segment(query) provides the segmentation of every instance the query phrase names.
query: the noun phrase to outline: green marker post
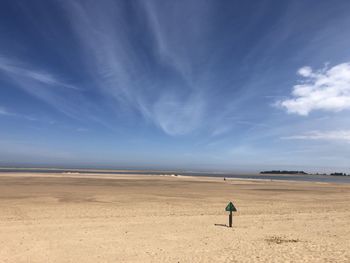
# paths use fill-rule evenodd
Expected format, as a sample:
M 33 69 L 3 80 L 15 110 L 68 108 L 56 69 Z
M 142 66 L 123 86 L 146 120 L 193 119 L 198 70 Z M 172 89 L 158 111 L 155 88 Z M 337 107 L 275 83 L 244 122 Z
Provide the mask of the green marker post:
M 233 210 L 235 213 L 237 210 L 233 204 L 232 202 L 228 202 L 230 203 L 226 206 L 225 211 L 229 211 L 230 212 L 229 217 L 229 227 L 232 227 L 232 220 L 233 212 L 232 214 Z

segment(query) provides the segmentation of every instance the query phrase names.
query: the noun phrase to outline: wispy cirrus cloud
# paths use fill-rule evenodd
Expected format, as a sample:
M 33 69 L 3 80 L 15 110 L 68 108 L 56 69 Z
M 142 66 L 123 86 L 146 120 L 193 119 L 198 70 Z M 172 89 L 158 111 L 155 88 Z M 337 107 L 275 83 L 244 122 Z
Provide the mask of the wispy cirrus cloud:
M 282 137 L 282 139 L 299 140 L 320 140 L 341 141 L 345 141 L 350 142 L 350 130 L 334 130 L 330 131 L 313 131 L 306 133 L 298 135 L 294 135 L 285 137 Z
M 77 106 L 67 100 L 67 97 L 73 94 L 77 97 L 77 92 L 81 91 L 81 89 L 60 79 L 52 73 L 35 68 L 33 65 L 29 65 L 16 59 L 11 59 L 0 55 L 0 74 L 2 74 L 19 88 L 31 95 L 39 99 L 67 115 L 73 117 L 78 112 Z
M 192 73 L 191 50 L 188 45 L 184 47 L 183 43 L 189 44 L 185 39 L 179 37 L 183 32 L 175 25 L 178 21 L 176 17 L 166 19 L 159 17 L 162 13 L 156 6 L 149 2 L 141 2 L 140 6 L 133 11 L 139 13 L 140 20 L 132 21 L 145 29 L 142 33 L 144 38 L 152 40 L 153 46 L 148 54 L 144 54 L 142 50 L 136 47 L 135 40 L 130 33 L 130 24 L 123 13 L 124 4 L 113 1 L 105 1 L 99 4 L 90 1 L 88 5 L 82 1 L 75 1 L 65 5 L 65 9 L 84 53 L 85 63 L 96 86 L 104 95 L 116 101 L 115 107 L 124 110 L 134 111 L 160 128 L 169 135 L 180 135 L 188 133 L 200 126 L 206 106 L 206 97 L 202 87 L 195 84 L 195 80 Z M 163 70 L 165 74 L 176 76 L 170 84 L 162 78 Z M 176 14 L 180 13 L 181 6 L 175 4 Z M 193 53 L 199 48 L 193 44 Z M 96 17 L 92 21 L 91 17 Z M 190 40 L 191 36 L 186 39 Z
M 0 70 L 22 89 L 72 118 L 83 118 L 95 121 L 105 121 L 107 111 L 110 118 L 107 122 L 107 126 L 114 126 L 121 119 L 143 121 L 151 123 L 169 135 L 185 135 L 197 130 L 222 135 L 232 128 L 229 118 L 236 110 L 255 94 L 256 78 L 252 77 L 249 83 L 235 83 L 235 76 L 241 69 L 231 65 L 221 71 L 222 63 L 216 54 L 226 59 L 225 53 L 231 54 L 231 44 L 225 47 L 215 40 L 219 34 L 213 27 L 212 22 L 218 19 L 218 10 L 213 3 L 196 1 L 159 3 L 152 1 L 137 1 L 133 4 L 108 0 L 102 2 L 78 1 L 55 2 L 64 13 L 61 19 L 68 19 L 65 30 L 69 44 L 77 48 L 74 52 L 75 64 L 65 60 L 66 66 L 79 65 L 84 80 L 100 100 L 97 104 L 90 95 L 84 97 L 79 87 L 70 83 L 64 76 L 70 76 L 70 71 L 58 76 L 55 66 L 49 64 L 46 70 L 10 59 L 0 60 Z M 70 54 L 59 45 L 55 45 L 55 49 L 60 49 L 60 54 Z M 39 26 L 42 31 L 51 31 L 45 26 Z M 226 69 L 230 77 L 221 75 Z M 81 76 L 74 78 L 79 82 Z M 229 90 L 230 96 L 224 95 Z
M 306 79 L 300 84 L 294 86 L 292 94 L 293 98 L 288 99 L 277 102 L 277 105 L 286 109 L 289 113 L 293 113 L 305 116 L 309 114 L 310 112 L 318 110 L 337 112 L 350 109 L 350 62 L 339 64 L 333 67 L 315 71 L 310 67 L 306 66 L 299 69 L 298 74 Z
M 33 117 L 33 116 L 21 114 L 11 111 L 4 107 L 0 106 L 0 116 L 12 117 L 21 118 L 30 121 L 37 121 L 37 118 Z
M 10 112 L 3 107 L 0 107 L 0 115 L 9 116 L 10 116 L 14 114 Z
M 16 78 L 26 78 L 48 86 L 46 87 L 55 86 L 61 88 L 66 88 L 76 90 L 80 90 L 80 88 L 74 86 L 66 83 L 60 80 L 52 74 L 48 72 L 33 69 L 20 62 L 3 57 L 0 56 L 0 71 L 1 71 L 11 77 Z

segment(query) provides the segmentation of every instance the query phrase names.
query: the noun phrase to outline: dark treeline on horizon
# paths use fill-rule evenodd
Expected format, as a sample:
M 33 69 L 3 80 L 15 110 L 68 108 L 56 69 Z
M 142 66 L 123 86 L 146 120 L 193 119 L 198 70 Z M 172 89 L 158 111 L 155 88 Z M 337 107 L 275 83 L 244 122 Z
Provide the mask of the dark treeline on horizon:
M 273 170 L 269 171 L 261 171 L 260 174 L 298 174 L 307 175 L 310 174 L 303 171 L 297 171 L 279 170 Z M 330 173 L 329 175 L 334 176 L 350 176 L 350 174 L 346 175 L 348 174 L 344 173 L 334 172 L 335 173 Z M 327 174 L 324 173 L 324 174 L 315 173 L 314 175 L 327 175 Z
M 303 171 L 296 171 L 280 170 L 272 170 L 270 171 L 261 171 L 260 174 L 302 174 L 306 175 L 307 173 Z
M 340 173 L 337 172 L 329 174 L 332 176 L 350 176 L 350 174 L 347 175 L 346 173 Z

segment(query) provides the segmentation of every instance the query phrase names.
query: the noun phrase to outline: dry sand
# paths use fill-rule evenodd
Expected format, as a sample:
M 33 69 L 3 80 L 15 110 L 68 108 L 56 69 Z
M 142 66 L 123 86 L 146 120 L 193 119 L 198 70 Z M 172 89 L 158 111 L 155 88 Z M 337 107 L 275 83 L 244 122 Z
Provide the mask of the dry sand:
M 225 181 L 216 178 L 104 175 L 70 175 L 3 173 L 0 177 L 0 262 L 161 262 L 350 262 L 350 185 L 291 182 L 234 180 Z M 226 227 L 228 216 L 224 209 L 231 199 L 239 210 L 233 217 L 234 228 Z

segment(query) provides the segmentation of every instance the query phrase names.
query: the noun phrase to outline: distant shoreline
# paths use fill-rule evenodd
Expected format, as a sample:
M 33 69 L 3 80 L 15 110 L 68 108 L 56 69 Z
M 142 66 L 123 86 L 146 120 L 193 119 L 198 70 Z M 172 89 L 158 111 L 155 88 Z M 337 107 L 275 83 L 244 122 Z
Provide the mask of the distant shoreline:
M 161 176 L 183 176 L 206 177 L 213 177 L 217 178 L 257 180 L 269 180 L 292 181 L 318 182 L 331 183 L 350 183 L 350 176 L 337 176 L 327 175 L 305 174 L 277 174 L 275 173 L 271 174 L 263 173 L 265 174 L 253 173 L 250 174 L 234 173 L 194 172 L 167 171 L 153 170 L 108 170 L 86 169 L 70 169 L 48 168 L 0 168 L 0 174 L 13 173 L 24 173 L 53 174 L 74 175 L 78 176 L 83 174 L 87 174 L 91 175 L 95 174 L 106 175 L 138 175 Z

